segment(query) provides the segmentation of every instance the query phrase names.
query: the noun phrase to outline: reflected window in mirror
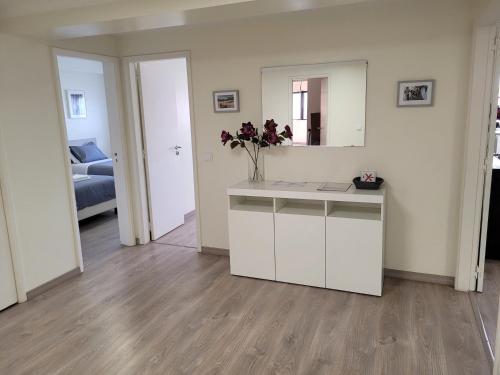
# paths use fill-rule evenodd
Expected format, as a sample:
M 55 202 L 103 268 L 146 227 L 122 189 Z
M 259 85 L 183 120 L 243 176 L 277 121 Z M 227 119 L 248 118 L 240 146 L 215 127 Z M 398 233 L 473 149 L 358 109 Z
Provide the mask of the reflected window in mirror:
M 308 131 L 307 122 L 308 86 L 308 80 L 297 80 L 292 82 L 292 92 L 293 100 L 292 107 L 293 116 L 292 131 L 294 135 L 293 142 L 295 144 L 308 145 L 307 129 Z
M 365 121 L 366 83 L 367 61 L 361 61 L 306 65 L 262 68 L 262 98 L 263 120 L 272 118 L 282 127 L 289 123 L 294 134 L 292 145 L 297 146 L 326 146 L 341 147 L 364 146 L 365 142 Z

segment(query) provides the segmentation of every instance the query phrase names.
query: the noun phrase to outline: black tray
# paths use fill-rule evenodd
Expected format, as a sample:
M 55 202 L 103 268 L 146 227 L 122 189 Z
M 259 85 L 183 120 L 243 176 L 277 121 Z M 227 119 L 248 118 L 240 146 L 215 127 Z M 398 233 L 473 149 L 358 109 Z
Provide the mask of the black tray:
M 382 184 L 383 184 L 384 180 L 383 178 L 377 177 L 375 182 L 362 182 L 360 178 L 361 177 L 357 177 L 353 179 L 353 183 L 354 183 L 357 189 L 378 190 Z

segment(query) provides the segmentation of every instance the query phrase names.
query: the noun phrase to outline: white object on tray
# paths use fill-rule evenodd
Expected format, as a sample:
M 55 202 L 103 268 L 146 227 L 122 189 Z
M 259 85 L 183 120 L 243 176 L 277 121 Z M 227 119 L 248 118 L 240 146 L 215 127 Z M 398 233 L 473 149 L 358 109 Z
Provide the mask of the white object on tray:
M 90 179 L 91 178 L 87 175 L 78 174 L 74 174 L 73 177 L 73 181 L 76 182 L 82 181 Z
M 365 171 L 361 171 L 361 173 L 360 178 L 361 182 L 376 182 L 376 171 L 372 170 L 363 170 Z

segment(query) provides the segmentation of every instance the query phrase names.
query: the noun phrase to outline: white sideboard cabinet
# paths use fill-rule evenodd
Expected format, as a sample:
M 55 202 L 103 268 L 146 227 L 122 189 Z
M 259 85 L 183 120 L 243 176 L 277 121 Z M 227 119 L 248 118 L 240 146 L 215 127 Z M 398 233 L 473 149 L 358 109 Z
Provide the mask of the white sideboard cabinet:
M 230 269 L 233 275 L 244 276 L 381 296 L 383 281 L 385 198 L 385 189 L 375 191 L 357 190 L 352 186 L 347 192 L 332 192 L 318 191 L 319 182 L 289 186 L 271 181 L 252 183 L 245 181 L 228 188 L 229 208 Z

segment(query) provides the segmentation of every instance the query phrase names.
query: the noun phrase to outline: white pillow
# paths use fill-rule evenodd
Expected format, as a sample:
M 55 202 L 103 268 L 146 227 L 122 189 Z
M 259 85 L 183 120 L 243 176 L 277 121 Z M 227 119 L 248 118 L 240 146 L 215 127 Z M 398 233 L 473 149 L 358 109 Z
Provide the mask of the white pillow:
M 80 164 L 81 162 L 74 156 L 70 150 L 69 151 L 70 159 L 72 164 Z

